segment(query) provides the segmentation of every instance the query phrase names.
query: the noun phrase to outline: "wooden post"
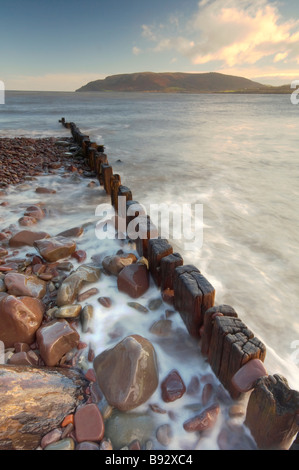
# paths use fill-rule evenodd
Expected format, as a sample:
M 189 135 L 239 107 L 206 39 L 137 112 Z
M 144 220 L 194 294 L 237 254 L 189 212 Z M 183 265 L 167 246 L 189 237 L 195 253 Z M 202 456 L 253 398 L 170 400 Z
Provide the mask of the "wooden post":
M 173 253 L 169 255 L 162 258 L 160 264 L 161 289 L 162 290 L 169 289 L 173 290 L 174 276 L 175 272 L 175 268 L 183 265 L 183 259 L 179 253 Z
M 148 245 L 148 253 L 149 269 L 152 276 L 157 286 L 160 287 L 161 285 L 161 279 L 160 266 L 162 258 L 169 255 L 173 253 L 173 248 L 166 239 L 158 238 L 149 240 Z
M 260 450 L 288 450 L 291 445 L 294 438 L 299 430 L 299 392 L 291 390 L 286 379 L 279 375 L 260 377 L 262 378 L 258 379 L 250 396 L 247 408 L 245 424 L 250 430 L 252 435 L 255 440 L 257 445 Z
M 103 164 L 102 162 L 101 167 L 101 171 L 103 178 L 104 189 L 108 195 L 111 195 L 111 178 L 113 175 L 113 171 L 112 166 L 111 166 L 108 164 Z

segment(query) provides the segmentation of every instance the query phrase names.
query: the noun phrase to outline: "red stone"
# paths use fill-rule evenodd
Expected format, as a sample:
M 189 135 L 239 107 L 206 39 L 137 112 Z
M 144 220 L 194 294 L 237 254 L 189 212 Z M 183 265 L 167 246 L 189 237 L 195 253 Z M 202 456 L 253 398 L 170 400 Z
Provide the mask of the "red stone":
M 86 260 L 87 255 L 85 251 L 83 250 L 79 250 L 75 251 L 72 255 L 73 259 L 74 258 L 80 263 Z
M 183 426 L 185 431 L 189 432 L 204 431 L 213 428 L 216 423 L 220 409 L 219 405 L 217 404 L 211 406 L 205 410 L 201 413 L 184 422 Z
M 232 384 L 239 392 L 244 393 L 254 388 L 254 384 L 259 377 L 267 376 L 268 374 L 262 361 L 258 359 L 252 359 L 239 369 L 232 378 Z
M 133 298 L 137 298 L 144 294 L 148 290 L 149 286 L 149 276 L 147 268 L 144 264 L 131 264 L 131 265 L 124 267 L 119 274 L 117 280 L 118 290 L 127 294 Z
M 104 424 L 102 416 L 100 411 L 96 404 L 88 404 L 78 409 L 75 414 L 74 419 L 76 438 L 77 442 L 80 443 L 85 441 L 89 441 L 98 442 L 102 440 L 104 436 Z
M 167 376 L 164 380 L 161 385 L 162 393 L 162 399 L 166 402 L 172 402 L 182 397 L 186 391 L 185 385 L 180 375 L 177 370 L 172 370 Z

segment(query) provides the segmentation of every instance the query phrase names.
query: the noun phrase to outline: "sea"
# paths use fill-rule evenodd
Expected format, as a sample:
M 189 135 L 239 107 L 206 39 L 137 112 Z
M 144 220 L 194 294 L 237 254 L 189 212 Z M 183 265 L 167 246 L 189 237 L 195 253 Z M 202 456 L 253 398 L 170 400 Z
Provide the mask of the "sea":
M 94 141 L 105 146 L 105 152 L 115 172 L 121 176 L 122 183 L 131 189 L 133 196 L 150 213 L 152 207 L 162 203 L 177 211 L 190 208 L 195 223 L 196 208 L 200 207 L 201 223 L 196 227 L 202 234 L 191 242 L 172 230 L 166 236 L 184 260 L 184 264 L 194 264 L 216 289 L 215 303 L 231 305 L 243 321 L 267 347 L 265 365 L 269 374 L 282 374 L 292 388 L 299 391 L 299 202 L 298 105 L 292 104 L 289 95 L 203 94 L 120 93 L 20 92 L 6 91 L 5 105 L 0 105 L 0 137 L 70 137 L 70 132 L 59 123 L 60 118 L 73 122 Z M 64 204 L 68 211 L 65 216 L 68 226 L 78 220 L 87 220 L 86 211 L 92 213 L 104 198 L 81 196 L 78 188 L 73 194 L 70 190 L 64 194 Z M 95 254 L 101 242 L 94 235 L 88 245 Z M 21 201 L 25 194 L 14 191 L 13 198 L 15 204 Z M 102 342 L 107 322 L 98 325 Z M 184 356 L 182 369 L 187 368 L 188 358 Z M 59 187 L 59 181 L 51 179 L 52 185 Z M 33 202 L 35 196 L 31 194 L 28 198 Z M 165 374 L 170 365 L 170 361 L 165 368 Z

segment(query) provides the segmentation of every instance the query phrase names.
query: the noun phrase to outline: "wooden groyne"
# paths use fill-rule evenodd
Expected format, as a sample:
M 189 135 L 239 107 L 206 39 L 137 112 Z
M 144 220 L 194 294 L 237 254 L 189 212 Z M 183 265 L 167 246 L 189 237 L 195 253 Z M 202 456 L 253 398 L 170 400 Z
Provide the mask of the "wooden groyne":
M 135 240 L 138 253 L 147 259 L 150 273 L 156 285 L 160 289 L 163 300 L 172 304 L 181 316 L 190 335 L 199 340 L 201 354 L 206 358 L 216 376 L 234 400 L 249 394 L 245 421 L 259 449 L 289 449 L 299 429 L 299 391 L 291 390 L 286 379 L 279 374 L 269 375 L 263 365 L 266 355 L 266 347 L 242 321 L 233 307 L 226 305 L 215 305 L 215 288 L 194 265 L 184 265 L 183 257 L 174 251 L 168 240 L 160 238 L 149 216 L 140 217 L 138 213 L 126 218 L 126 228 L 134 217 L 139 217 L 139 237 Z M 121 175 L 115 174 L 109 162 L 103 146 L 91 141 L 88 135 L 83 134 L 74 122 L 67 123 L 63 117 L 59 122 L 70 131 L 75 142 L 82 148 L 86 162 L 95 173 L 104 190 L 111 198 L 111 203 L 117 214 L 119 197 L 124 195 L 127 209 L 133 204 L 139 204 L 133 198 L 131 190 L 121 182 Z

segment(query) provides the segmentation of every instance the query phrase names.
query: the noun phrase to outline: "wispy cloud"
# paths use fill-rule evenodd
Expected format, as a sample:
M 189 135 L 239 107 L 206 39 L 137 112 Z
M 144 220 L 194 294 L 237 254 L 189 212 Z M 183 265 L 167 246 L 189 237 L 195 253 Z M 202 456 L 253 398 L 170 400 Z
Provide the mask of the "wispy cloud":
M 283 18 L 279 9 L 279 5 L 268 0 L 203 0 L 198 3 L 198 7 L 195 13 L 183 23 L 173 16 L 163 25 L 142 25 L 142 36 L 151 42 L 150 52 L 160 52 L 171 51 L 188 59 L 195 66 L 201 66 L 205 64 L 217 64 L 218 68 L 233 68 L 246 65 L 253 66 L 258 63 L 262 66 L 262 62 L 276 66 L 296 66 L 299 62 L 299 20 L 288 20 Z

